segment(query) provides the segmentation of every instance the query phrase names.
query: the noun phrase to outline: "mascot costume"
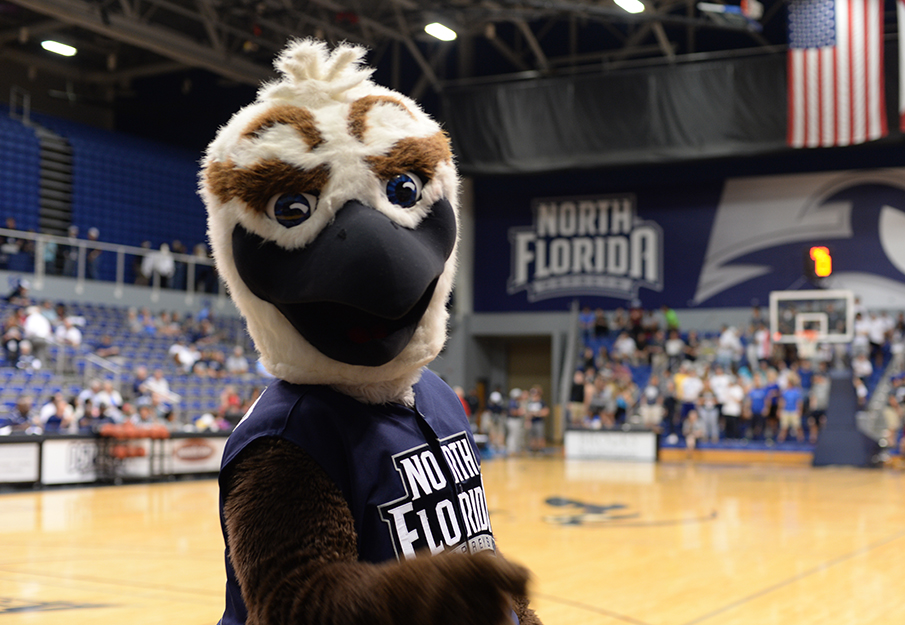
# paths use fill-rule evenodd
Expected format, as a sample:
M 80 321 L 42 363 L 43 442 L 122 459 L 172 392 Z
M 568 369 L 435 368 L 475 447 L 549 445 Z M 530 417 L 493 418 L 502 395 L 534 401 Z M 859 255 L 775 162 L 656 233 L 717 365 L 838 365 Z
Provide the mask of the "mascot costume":
M 264 391 L 229 438 L 220 475 L 220 511 L 226 544 L 227 590 L 223 624 L 458 624 L 539 623 L 524 597 L 528 572 L 495 553 L 476 447 L 458 397 L 425 366 L 438 355 L 446 339 L 447 305 L 456 265 L 458 182 L 447 135 L 411 99 L 371 82 L 371 71 L 361 65 L 365 50 L 345 43 L 330 51 L 324 43 L 306 39 L 291 44 L 275 63 L 282 78 L 262 87 L 255 102 L 235 114 L 206 150 L 200 191 L 207 207 L 209 234 L 217 266 L 246 322 L 266 369 L 278 379 Z

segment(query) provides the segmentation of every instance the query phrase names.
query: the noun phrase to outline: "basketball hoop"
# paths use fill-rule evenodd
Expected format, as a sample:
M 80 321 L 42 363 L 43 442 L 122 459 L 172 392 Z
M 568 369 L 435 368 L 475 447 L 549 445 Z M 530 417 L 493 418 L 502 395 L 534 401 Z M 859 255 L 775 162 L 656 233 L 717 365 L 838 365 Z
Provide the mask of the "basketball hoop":
M 817 330 L 806 329 L 804 330 L 799 330 L 795 332 L 795 340 L 797 347 L 798 357 L 802 359 L 813 359 L 816 354 L 817 346 L 819 340 L 820 334 Z

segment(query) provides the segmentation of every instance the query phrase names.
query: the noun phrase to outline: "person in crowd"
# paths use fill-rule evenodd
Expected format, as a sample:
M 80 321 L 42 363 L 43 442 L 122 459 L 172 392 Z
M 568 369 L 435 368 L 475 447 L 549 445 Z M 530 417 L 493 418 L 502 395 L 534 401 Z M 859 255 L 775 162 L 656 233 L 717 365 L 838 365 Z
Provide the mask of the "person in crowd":
M 57 327 L 54 333 L 55 339 L 59 344 L 77 348 L 82 344 L 82 333 L 80 329 L 75 326 L 71 318 L 65 317 Z
M 146 427 L 161 424 L 161 419 L 155 407 L 151 404 L 150 400 L 144 400 L 138 402 L 137 412 L 130 419 L 131 423 L 140 427 Z
M 698 416 L 697 410 L 693 409 L 688 412 L 682 426 L 682 433 L 685 440 L 688 457 L 691 458 L 693 453 L 697 446 L 698 442 L 706 438 L 706 431 L 704 425 Z
M 23 328 L 23 336 L 30 342 L 35 357 L 43 362 L 46 361 L 46 355 L 48 346 L 53 337 L 53 330 L 51 325 L 45 316 L 41 314 L 39 307 L 33 305 L 26 308 L 26 316 Z
M 133 382 L 132 382 L 130 398 L 134 399 L 151 394 L 147 387 L 147 384 L 149 380 L 149 373 L 147 367 L 143 365 L 138 365 L 135 370 Z
M 779 429 L 777 440 L 780 443 L 784 442 L 790 430 L 795 432 L 796 440 L 803 441 L 802 418 L 803 400 L 804 396 L 800 384 L 800 379 L 796 373 L 792 373 L 787 376 L 787 387 L 781 391 L 779 398 Z
M 250 368 L 250 364 L 244 354 L 244 350 L 241 345 L 234 346 L 231 354 L 227 359 L 225 363 L 226 372 L 231 375 L 244 375 L 248 373 Z
M 140 286 L 146 286 L 150 284 L 149 277 L 143 273 L 143 267 L 145 260 L 151 252 L 152 245 L 150 241 L 146 240 L 141 243 L 140 247 L 144 250 L 147 250 L 147 253 L 143 255 L 139 254 L 134 255 L 132 265 L 134 284 Z
M 101 390 L 95 394 L 95 400 L 98 405 L 104 405 L 119 410 L 123 405 L 123 399 L 121 394 L 114 386 L 113 382 L 110 379 L 103 382 Z
M 87 401 L 91 400 L 96 406 L 98 397 L 103 388 L 102 382 L 99 378 L 95 378 L 89 381 L 89 386 L 81 391 L 76 398 L 76 406 L 82 406 Z
M 176 337 L 175 342 L 169 347 L 168 352 L 170 357 L 182 373 L 187 373 L 192 372 L 196 363 L 201 359 L 202 355 L 195 345 L 187 345 L 184 337 L 180 335 Z
M 68 227 L 67 243 L 61 247 L 61 251 L 63 259 L 63 275 L 70 277 L 76 277 L 78 269 L 79 250 L 80 248 L 78 240 L 79 228 L 74 225 Z
M 489 443 L 492 450 L 497 453 L 502 452 L 505 448 L 505 410 L 504 397 L 499 386 L 496 386 L 488 397 L 485 413 Z
M 120 355 L 120 348 L 113 343 L 113 339 L 111 335 L 105 333 L 94 343 L 92 351 L 96 355 L 102 358 L 109 359 L 117 359 Z
M 175 337 L 182 333 L 181 325 L 177 319 L 174 320 L 174 314 L 168 311 L 161 311 L 157 321 L 157 333 L 162 336 L 171 337 Z
M 868 403 L 869 391 L 864 381 L 858 377 L 853 377 L 853 384 L 855 388 L 857 404 L 859 409 L 862 410 L 866 408 Z
M 770 408 L 768 398 L 769 392 L 764 383 L 763 377 L 760 372 L 756 372 L 753 377 L 752 383 L 746 394 L 745 403 L 745 415 L 750 421 L 750 434 L 746 434 L 746 439 L 749 435 L 751 439 L 756 440 L 761 439 L 764 435 L 767 416 Z
M 662 314 L 664 319 L 665 329 L 669 334 L 673 331 L 679 332 L 680 328 L 680 325 L 678 316 L 675 310 L 664 303 L 661 307 Z
M 2 337 L 4 354 L 7 364 L 11 366 L 16 366 L 19 356 L 19 345 L 23 338 L 24 331 L 19 322 L 19 318 L 14 310 L 8 312 L 3 322 L 2 329 Z
M 86 264 L 85 266 L 86 278 L 93 280 L 99 279 L 99 275 L 102 250 L 90 244 L 97 242 L 99 238 L 99 230 L 95 226 L 88 229 L 87 238 L 89 244 L 86 251 Z
M 743 407 L 745 396 L 745 390 L 739 382 L 738 377 L 732 376 L 722 395 L 720 411 L 724 421 L 724 434 L 727 439 L 736 439 L 741 438 L 742 434 L 741 429 L 741 422 Z
M 628 331 L 622 331 L 618 336 L 613 346 L 612 356 L 614 360 L 635 364 L 637 359 L 637 345 L 635 340 Z
M 242 399 L 234 385 L 228 384 L 223 387 L 220 397 L 220 402 L 217 411 L 217 417 L 226 420 L 233 428 L 237 425 L 244 415 Z
M 658 374 L 652 374 L 648 379 L 647 383 L 641 393 L 639 405 L 639 412 L 642 424 L 647 427 L 659 433 L 661 423 L 663 419 L 663 403 L 664 399 L 660 384 L 660 380 Z
M 71 403 L 67 402 L 61 393 L 58 393 L 53 396 L 52 400 L 41 409 L 39 417 L 44 434 L 69 433 L 75 426 L 75 410 Z
M 696 411 L 705 431 L 704 438 L 709 439 L 711 443 L 715 444 L 719 442 L 720 435 L 719 428 L 719 420 L 720 412 L 716 397 L 712 390 L 709 386 L 709 382 L 704 382 L 702 390 L 698 399 Z
M 32 301 L 29 295 L 30 281 L 23 279 L 17 281 L 15 286 L 11 292 L 5 298 L 10 305 L 24 307 L 30 306 Z
M 529 444 L 530 451 L 534 453 L 539 453 L 544 451 L 546 447 L 546 435 L 545 430 L 546 424 L 546 420 L 550 413 L 549 408 L 543 399 L 543 395 L 542 388 L 538 385 L 533 385 L 528 393 L 528 400 L 525 408 L 526 414 L 526 423 L 530 431 Z
M 869 359 L 867 353 L 861 352 L 854 357 L 852 361 L 852 372 L 854 377 L 860 379 L 863 383 L 867 384 L 873 374 L 874 369 L 870 359 Z
M 830 381 L 824 370 L 817 370 L 813 377 L 813 381 L 809 393 L 807 421 L 809 440 L 812 444 L 817 442 L 818 433 L 824 426 L 826 422 L 826 412 L 829 406 L 830 390 Z
M 507 421 L 506 425 L 507 431 L 506 447 L 508 456 L 512 456 L 521 452 L 524 448 L 525 430 L 525 406 L 527 402 L 528 393 L 518 388 L 513 388 L 510 392 L 510 397 L 507 414 Z
M 605 312 L 602 308 L 597 308 L 594 313 L 594 337 L 597 339 L 604 339 L 610 336 L 610 326 L 609 321 Z
M 0 434 L 5 432 L 12 433 L 25 432 L 36 423 L 38 414 L 34 407 L 34 397 L 29 394 L 22 394 L 17 398 L 15 406 L 6 414 L 0 418 Z
M 143 386 L 144 386 L 145 390 L 143 394 L 156 394 L 165 399 L 169 399 L 171 395 L 169 384 L 162 369 L 158 368 L 153 371 L 153 376 L 147 379 Z
M 678 371 L 684 358 L 686 344 L 680 335 L 678 330 L 674 329 L 669 331 L 668 338 L 664 345 L 664 350 L 667 360 L 667 368 L 671 371 Z
M 150 284 L 155 284 L 155 280 L 158 281 L 161 288 L 167 288 L 170 280 L 175 272 L 175 262 L 169 247 L 169 244 L 164 242 L 160 246 L 158 251 L 149 253 L 143 260 L 141 266 L 141 273 L 147 279 Z
M 568 419 L 569 428 L 580 428 L 584 422 L 585 414 L 585 372 L 579 369 L 574 372 L 572 383 L 570 387 L 568 408 L 569 412 Z
M 44 366 L 44 362 L 33 353 L 32 341 L 25 339 L 18 343 L 18 357 L 16 361 L 16 367 L 21 370 L 30 371 L 35 371 L 40 369 Z
M 173 290 L 186 290 L 187 282 L 187 263 L 183 260 L 176 259 L 176 255 L 183 255 L 187 254 L 187 247 L 179 239 L 172 241 L 171 250 L 174 256 L 174 271 L 170 286 Z

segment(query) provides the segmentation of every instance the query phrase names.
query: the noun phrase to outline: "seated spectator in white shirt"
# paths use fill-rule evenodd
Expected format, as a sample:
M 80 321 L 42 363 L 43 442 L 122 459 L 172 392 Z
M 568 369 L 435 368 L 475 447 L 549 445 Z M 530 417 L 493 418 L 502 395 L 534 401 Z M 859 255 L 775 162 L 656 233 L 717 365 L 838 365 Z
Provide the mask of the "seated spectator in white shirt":
M 245 358 L 243 348 L 240 346 L 235 346 L 233 349 L 232 355 L 227 358 L 225 366 L 226 370 L 229 374 L 246 374 L 249 370 L 249 361 Z
M 73 323 L 71 319 L 67 317 L 63 321 L 56 329 L 55 334 L 57 341 L 66 346 L 77 347 L 81 344 L 82 338 L 82 333 Z

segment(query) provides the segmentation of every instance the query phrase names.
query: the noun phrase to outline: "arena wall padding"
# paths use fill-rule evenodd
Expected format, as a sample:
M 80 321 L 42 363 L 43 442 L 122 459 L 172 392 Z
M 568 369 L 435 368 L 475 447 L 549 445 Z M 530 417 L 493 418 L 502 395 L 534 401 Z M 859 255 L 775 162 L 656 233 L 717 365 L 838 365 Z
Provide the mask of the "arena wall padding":
M 837 370 L 830 373 L 831 385 L 826 427 L 820 434 L 814 453 L 813 466 L 842 465 L 865 467 L 873 466 L 873 458 L 879 453 L 879 444 L 858 429 L 855 415 L 859 411 L 856 393 L 852 381 L 852 372 L 848 370 Z

